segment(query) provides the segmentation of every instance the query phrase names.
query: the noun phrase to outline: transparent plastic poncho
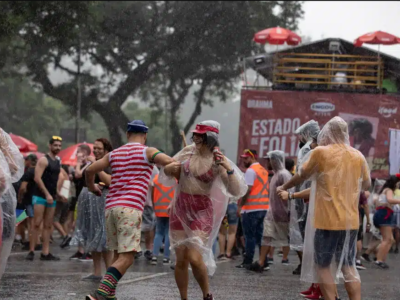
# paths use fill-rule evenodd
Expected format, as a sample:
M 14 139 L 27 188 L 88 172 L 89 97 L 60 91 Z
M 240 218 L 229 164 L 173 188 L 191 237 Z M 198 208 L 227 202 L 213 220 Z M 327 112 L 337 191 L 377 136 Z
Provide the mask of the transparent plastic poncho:
M 1 235 L 0 244 L 0 279 L 3 274 L 6 266 L 7 260 L 10 254 L 14 239 L 16 218 L 16 205 L 17 201 L 16 192 L 12 184 L 20 180 L 24 171 L 24 160 L 22 155 L 7 133 L 0 128 L 0 207 L 0 231 Z
M 283 185 L 291 179 L 292 177 L 291 173 L 285 168 L 285 153 L 282 151 L 272 151 L 267 154 L 270 161 L 270 164 L 274 172 L 274 174 L 270 182 L 269 198 L 270 204 L 269 210 L 264 220 L 264 226 L 262 244 L 263 245 L 275 247 L 282 247 L 289 246 L 289 242 L 288 238 L 289 232 L 289 224 L 290 220 L 289 213 L 289 205 L 288 201 L 281 200 L 277 193 L 277 188 Z M 289 191 L 293 193 L 293 189 Z
M 303 251 L 304 241 L 304 236 L 308 210 L 308 202 L 303 199 L 295 199 L 290 202 L 290 245 L 291 249 L 299 252 Z M 298 171 L 304 158 L 311 150 L 311 145 L 317 138 L 320 131 L 320 127 L 316 121 L 312 120 L 302 125 L 296 129 L 295 133 L 301 141 L 305 142 L 305 145 L 298 151 L 297 160 L 296 173 Z M 311 187 L 311 181 L 308 180 L 295 187 L 295 192 L 299 192 Z
M 181 164 L 179 181 L 178 184 L 175 178 L 166 176 L 163 167 L 160 172 L 159 181 L 165 186 L 175 186 L 175 196 L 171 203 L 170 216 L 170 242 L 172 251 L 179 247 L 195 248 L 201 255 L 210 275 L 214 274 L 216 267 L 212 250 L 212 246 L 217 236 L 222 220 L 226 213 L 229 198 L 233 198 L 242 197 L 248 190 L 243 174 L 233 162 L 226 158 L 234 172 L 233 174 L 228 176 L 227 171 L 221 166 L 215 165 L 213 154 L 210 150 L 200 153 L 193 144 L 186 147 L 172 158 Z M 213 133 L 207 133 L 207 135 L 215 135 L 214 138 L 218 138 L 217 134 Z
M 335 117 L 328 122 L 321 131 L 318 137 L 318 147 L 308 153 L 299 170 L 300 177 L 304 180 L 311 178 L 312 182 L 308 216 L 306 227 L 303 258 L 301 280 L 313 283 L 336 284 L 342 279 L 346 282 L 360 281 L 360 277 L 357 271 L 355 262 L 357 234 L 359 227 L 359 215 L 358 208 L 360 192 L 369 188 L 370 180 L 368 165 L 364 157 L 360 152 L 349 145 L 349 138 L 347 125 L 345 121 L 339 117 Z

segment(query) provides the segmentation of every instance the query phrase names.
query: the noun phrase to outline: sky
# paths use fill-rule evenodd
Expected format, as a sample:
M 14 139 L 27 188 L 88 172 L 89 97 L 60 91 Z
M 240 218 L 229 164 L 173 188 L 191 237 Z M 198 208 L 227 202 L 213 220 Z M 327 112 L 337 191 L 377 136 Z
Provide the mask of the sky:
M 313 41 L 325 38 L 341 38 L 352 42 L 358 37 L 367 33 L 380 30 L 393 34 L 400 37 L 400 1 L 363 1 L 359 2 L 353 1 L 329 1 L 325 2 L 319 1 L 305 1 L 303 8 L 305 13 L 304 18 L 299 24 L 299 33 L 303 36 L 310 36 Z M 400 45 L 394 45 L 390 46 L 380 46 L 381 51 L 396 57 L 400 59 Z M 366 46 L 377 50 L 379 46 L 363 44 Z

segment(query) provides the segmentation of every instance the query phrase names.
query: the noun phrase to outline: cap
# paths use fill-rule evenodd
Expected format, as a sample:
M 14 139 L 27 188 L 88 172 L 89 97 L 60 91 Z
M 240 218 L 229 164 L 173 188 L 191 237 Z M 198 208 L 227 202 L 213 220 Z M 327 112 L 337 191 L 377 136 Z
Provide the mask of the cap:
M 255 150 L 250 149 L 246 149 L 242 152 L 244 153 L 240 156 L 243 158 L 250 157 L 257 158 L 257 151 Z
M 146 133 L 148 132 L 148 128 L 145 123 L 141 120 L 134 120 L 129 123 L 128 122 L 127 128 L 127 132 L 131 132 Z
M 218 128 L 213 127 L 208 125 L 198 124 L 197 124 L 194 130 L 192 130 L 193 133 L 204 134 L 208 132 L 213 132 L 219 134 L 219 132 Z
M 34 154 L 30 154 L 24 158 L 26 159 L 24 160 L 29 160 L 33 162 L 37 161 L 38 159 L 36 155 Z

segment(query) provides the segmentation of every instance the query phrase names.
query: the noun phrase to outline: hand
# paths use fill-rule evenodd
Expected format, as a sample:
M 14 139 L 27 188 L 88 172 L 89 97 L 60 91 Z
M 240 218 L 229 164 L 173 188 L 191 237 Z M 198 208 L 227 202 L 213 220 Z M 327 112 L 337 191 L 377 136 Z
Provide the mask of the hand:
M 279 186 L 277 189 L 277 191 L 278 195 L 281 191 L 285 191 L 286 190 L 282 187 L 284 186 Z
M 280 197 L 281 200 L 287 201 L 289 198 L 289 193 L 286 191 L 281 190 L 277 192 L 279 197 Z
M 215 156 L 216 164 L 220 165 L 228 171 L 231 171 L 232 169 L 231 165 L 230 164 L 227 160 L 225 156 L 219 151 L 215 151 L 217 152 L 214 152 Z
M 77 161 L 80 165 L 82 163 L 83 159 L 83 155 L 80 151 L 78 154 L 77 152 Z
M 241 206 L 238 206 L 237 212 L 237 216 L 240 217 L 242 208 Z
M 179 174 L 181 169 L 181 165 L 180 162 L 173 162 L 165 167 L 164 172 L 165 170 L 166 175 L 171 176 L 175 174 Z
M 68 202 L 68 199 L 62 195 L 63 194 L 58 193 L 58 197 L 60 198 L 61 202 L 66 203 Z
M 369 233 L 371 228 L 371 225 L 368 221 L 366 228 L 366 232 Z
M 47 195 L 46 198 L 47 203 L 51 205 L 52 203 L 53 205 L 54 200 L 52 196 L 51 195 Z
M 96 196 L 100 196 L 102 195 L 102 191 L 101 190 L 97 184 L 93 184 L 92 186 L 88 187 L 89 191 L 96 195 Z

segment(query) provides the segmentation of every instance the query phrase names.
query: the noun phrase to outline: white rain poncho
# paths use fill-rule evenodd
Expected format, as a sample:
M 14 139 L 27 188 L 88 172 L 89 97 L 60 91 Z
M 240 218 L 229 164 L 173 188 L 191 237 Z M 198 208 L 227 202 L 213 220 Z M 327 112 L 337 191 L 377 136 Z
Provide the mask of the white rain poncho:
M 16 207 L 17 201 L 15 189 L 11 184 L 18 181 L 22 177 L 24 170 L 24 160 L 22 155 L 7 133 L 0 128 L 0 207 L 0 279 L 4 272 L 14 239 L 16 215 Z
M 177 183 L 176 179 L 165 175 L 164 168 L 161 169 L 159 180 L 164 186 L 175 186 L 175 197 L 171 203 L 170 218 L 170 234 L 171 250 L 173 251 L 178 247 L 184 246 L 190 248 L 195 248 L 201 255 L 210 275 L 214 274 L 216 267 L 212 250 L 212 246 L 217 236 L 222 220 L 226 213 L 228 203 L 230 197 L 240 197 L 246 194 L 248 188 L 245 182 L 244 176 L 237 166 L 231 161 L 225 158 L 230 164 L 235 173 L 229 176 L 224 168 L 215 164 L 213 154 L 211 150 L 200 153 L 194 144 L 186 147 L 172 158 L 181 164 L 179 183 Z M 214 121 L 205 121 L 200 124 L 218 129 L 219 130 L 220 124 Z M 218 134 L 214 132 L 207 132 L 207 141 L 211 140 L 218 141 Z
M 272 179 L 271 177 L 269 194 L 270 206 L 269 210 L 264 220 L 264 224 L 262 244 L 263 245 L 275 247 L 282 247 L 289 246 L 288 236 L 289 234 L 289 224 L 290 220 L 289 213 L 289 206 L 288 201 L 281 200 L 277 193 L 277 188 L 283 185 L 291 179 L 292 177 L 291 173 L 285 168 L 285 153 L 282 151 L 270 151 L 267 155 L 270 161 L 270 164 L 274 172 Z
M 307 217 L 308 209 L 308 200 L 306 204 L 304 199 L 295 199 L 290 202 L 290 246 L 292 250 L 302 252 L 304 244 L 304 236 Z M 311 150 L 311 144 L 316 141 L 320 130 L 318 123 L 311 119 L 310 121 L 300 126 L 295 132 L 295 133 L 303 143 L 305 143 L 298 153 L 296 171 L 297 173 L 304 158 Z M 299 192 L 311 187 L 311 181 L 308 180 L 295 187 L 295 192 Z
M 339 117 L 333 117 L 323 128 L 318 137 L 318 147 L 311 151 L 305 158 L 299 170 L 300 177 L 304 180 L 311 178 L 312 183 L 305 237 L 301 280 L 313 283 L 337 284 L 341 278 L 346 282 L 361 281 L 355 265 L 356 245 L 357 234 L 359 227 L 359 215 L 358 208 L 360 191 L 368 189 L 370 184 L 370 177 L 367 163 L 363 155 L 357 150 L 350 147 L 347 123 Z

